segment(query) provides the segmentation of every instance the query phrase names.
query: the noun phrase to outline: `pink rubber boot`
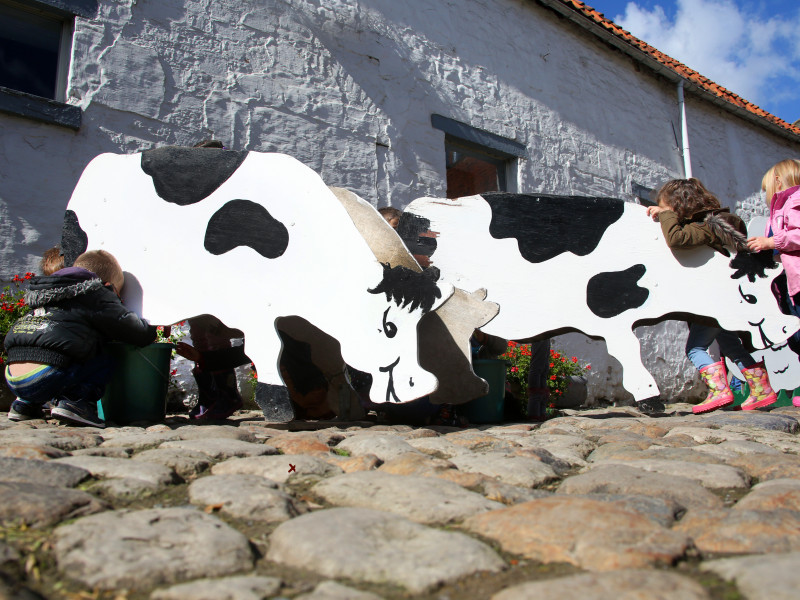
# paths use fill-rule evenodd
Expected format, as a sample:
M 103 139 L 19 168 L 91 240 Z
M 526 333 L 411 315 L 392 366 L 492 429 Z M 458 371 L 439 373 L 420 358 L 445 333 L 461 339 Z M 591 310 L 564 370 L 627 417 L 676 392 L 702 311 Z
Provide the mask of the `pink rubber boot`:
M 767 372 L 762 363 L 758 363 L 747 369 L 742 369 L 742 372 L 750 389 L 750 395 L 741 405 L 742 410 L 753 410 L 773 404 L 777 401 L 777 394 L 772 388 L 769 381 Z
M 712 411 L 724 406 L 731 404 L 734 400 L 734 396 L 728 385 L 727 378 L 727 374 L 723 362 L 719 361 L 701 369 L 700 373 L 704 381 L 709 388 L 709 393 L 706 399 L 692 408 L 693 414 L 699 414 Z

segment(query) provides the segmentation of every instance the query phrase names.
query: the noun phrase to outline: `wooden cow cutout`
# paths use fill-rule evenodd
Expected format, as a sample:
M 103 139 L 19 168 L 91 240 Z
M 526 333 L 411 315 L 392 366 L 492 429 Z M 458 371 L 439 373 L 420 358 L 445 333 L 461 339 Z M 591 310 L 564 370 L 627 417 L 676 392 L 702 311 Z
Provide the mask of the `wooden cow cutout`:
M 86 167 L 68 203 L 63 244 L 67 262 L 85 249 L 105 249 L 114 254 L 126 270 L 137 277 L 126 284 L 126 292 L 138 292 L 142 316 L 156 323 L 173 323 L 195 315 L 212 314 L 229 326 L 245 332 L 245 352 L 257 366 L 260 383 L 281 384 L 278 366 L 281 344 L 274 324 L 279 317 L 299 316 L 339 341 L 345 361 L 374 377 L 371 398 L 375 403 L 408 401 L 435 391 L 436 379 L 419 366 L 417 324 L 423 315 L 439 307 L 453 292 L 452 286 L 436 281 L 435 271 L 418 272 L 379 263 L 341 205 L 317 174 L 287 155 L 199 148 L 166 147 L 131 155 L 101 154 Z
M 428 397 L 433 404 L 460 404 L 488 394 L 489 390 L 487 382 L 473 373 L 470 340 L 475 329 L 480 328 L 497 315 L 499 307 L 496 303 L 486 302 L 486 289 L 477 289 L 471 292 L 456 288 L 452 296 L 434 310 L 425 315 L 418 326 L 420 345 L 420 365 L 435 375 L 439 383 L 437 390 Z M 350 191 L 339 188 L 331 188 L 343 205 L 379 261 L 405 267 L 416 272 L 424 271 L 395 231 L 372 205 Z
M 671 318 L 713 318 L 727 330 L 749 332 L 756 348 L 770 348 L 781 343 L 800 327 L 800 319 L 780 313 L 770 290 L 771 280 L 781 271 L 769 256 L 742 253 L 730 258 L 707 247 L 669 250 L 658 223 L 653 221 L 642 206 L 606 198 L 491 193 L 450 200 L 427 198 L 417 199 L 407 207 L 400 224 L 401 234 L 415 253 L 427 253 L 432 265 L 441 269 L 441 278 L 461 289 L 487 288 L 489 300 L 500 304 L 500 314 L 481 330 L 510 340 L 577 331 L 605 339 L 609 353 L 623 365 L 623 386 L 639 400 L 658 395 L 657 384 L 641 362 L 639 343 L 632 330 L 636 325 Z

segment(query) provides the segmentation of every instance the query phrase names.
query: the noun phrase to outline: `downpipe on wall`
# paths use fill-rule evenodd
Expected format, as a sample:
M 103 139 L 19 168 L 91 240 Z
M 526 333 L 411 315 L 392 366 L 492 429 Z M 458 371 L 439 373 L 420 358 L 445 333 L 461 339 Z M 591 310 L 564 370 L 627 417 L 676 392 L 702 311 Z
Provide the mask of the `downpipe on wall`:
M 684 93 L 684 80 L 680 79 L 677 87 L 681 124 L 681 135 L 682 153 L 684 165 L 684 178 L 688 179 L 692 177 L 691 159 L 689 142 Z

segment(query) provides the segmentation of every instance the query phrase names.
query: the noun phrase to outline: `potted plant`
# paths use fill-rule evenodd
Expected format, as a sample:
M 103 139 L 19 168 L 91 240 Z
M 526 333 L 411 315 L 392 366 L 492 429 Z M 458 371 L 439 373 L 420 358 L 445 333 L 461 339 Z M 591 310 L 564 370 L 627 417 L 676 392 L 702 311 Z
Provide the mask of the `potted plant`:
M 21 284 L 36 275 L 28 271 L 24 276 L 15 275 L 11 282 L 13 286 L 9 285 L 5 286 L 0 294 L 0 368 L 4 373 L 7 360 L 7 355 L 3 344 L 5 336 L 14 322 L 30 311 L 30 307 L 24 302 L 24 289 Z M 7 387 L 3 378 L 3 382 L 0 386 L 0 410 L 8 410 L 15 397 Z
M 558 351 L 551 348 L 548 378 L 548 385 L 551 408 L 569 408 L 580 406 L 586 399 L 587 391 L 585 373 L 592 368 L 589 364 L 582 365 L 576 356 L 570 357 Z M 506 352 L 499 357 L 507 362 L 507 389 L 520 403 L 524 409 L 527 405 L 527 386 L 531 355 L 530 345 L 509 341 Z

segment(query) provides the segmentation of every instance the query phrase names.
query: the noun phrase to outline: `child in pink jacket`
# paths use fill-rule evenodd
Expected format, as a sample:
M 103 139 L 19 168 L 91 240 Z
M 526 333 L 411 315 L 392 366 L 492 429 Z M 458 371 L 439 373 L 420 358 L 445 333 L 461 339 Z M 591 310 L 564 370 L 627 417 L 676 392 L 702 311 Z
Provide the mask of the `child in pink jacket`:
M 791 313 L 800 317 L 800 160 L 788 159 L 778 163 L 768 170 L 762 181 L 762 188 L 765 192 L 770 208 L 769 222 L 764 236 L 748 238 L 748 246 L 752 252 L 772 249 L 777 250 L 786 275 L 788 294 L 785 300 Z M 796 351 L 800 346 L 800 332 L 796 332 L 790 340 L 792 348 Z M 795 396 L 792 401 L 795 406 L 800 406 L 800 396 Z

